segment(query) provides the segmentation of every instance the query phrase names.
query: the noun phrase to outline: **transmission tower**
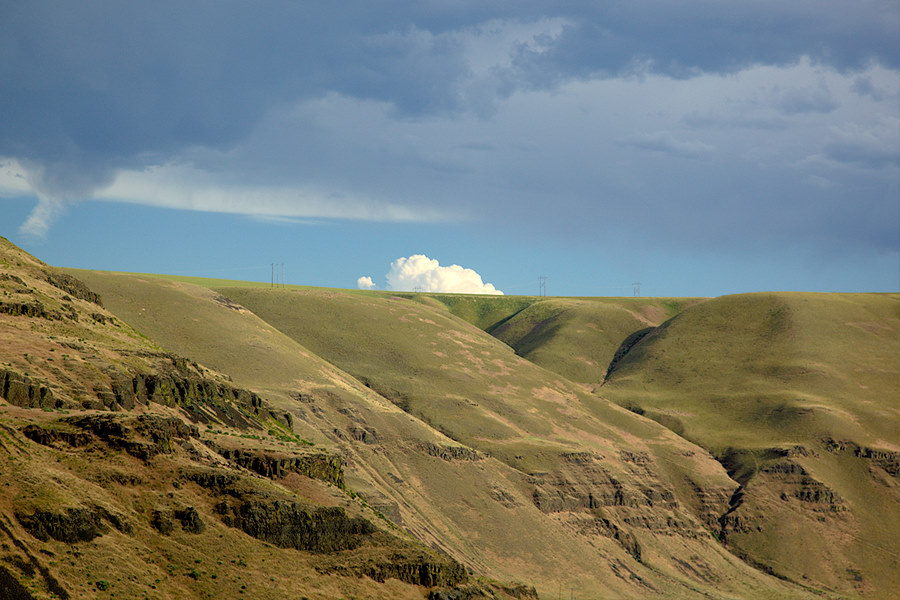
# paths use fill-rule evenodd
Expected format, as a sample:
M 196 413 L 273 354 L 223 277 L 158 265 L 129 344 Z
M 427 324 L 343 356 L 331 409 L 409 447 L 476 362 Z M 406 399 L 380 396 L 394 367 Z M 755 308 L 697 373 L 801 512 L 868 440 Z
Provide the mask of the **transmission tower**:
M 539 297 L 546 297 L 546 284 L 547 276 L 542 275 L 538 277 L 539 283 Z
M 640 297 L 640 289 L 641 283 L 639 282 L 635 282 L 631 285 L 633 285 L 633 295 L 636 297 Z

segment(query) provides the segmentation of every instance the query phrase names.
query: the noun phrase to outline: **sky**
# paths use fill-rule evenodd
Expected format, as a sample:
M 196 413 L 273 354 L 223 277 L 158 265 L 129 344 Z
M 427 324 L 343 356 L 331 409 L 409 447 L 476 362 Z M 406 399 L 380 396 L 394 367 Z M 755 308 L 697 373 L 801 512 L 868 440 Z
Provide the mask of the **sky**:
M 386 2 L 107 1 L 0 2 L 0 234 L 53 266 L 268 281 L 279 264 L 289 285 L 538 295 L 541 276 L 548 296 L 707 296 L 773 290 L 864 292 L 900 292 L 900 4 L 895 0 L 649 0 Z

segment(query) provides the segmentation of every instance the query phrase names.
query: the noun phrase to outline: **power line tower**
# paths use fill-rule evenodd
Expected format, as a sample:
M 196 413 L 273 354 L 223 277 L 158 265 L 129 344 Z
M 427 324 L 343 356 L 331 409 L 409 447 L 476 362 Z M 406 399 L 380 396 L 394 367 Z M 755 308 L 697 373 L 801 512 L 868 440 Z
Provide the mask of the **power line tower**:
M 539 283 L 539 297 L 546 297 L 546 284 L 547 276 L 542 275 L 538 277 Z
M 639 282 L 635 282 L 631 285 L 633 285 L 633 295 L 636 297 L 640 297 L 640 289 L 641 283 Z

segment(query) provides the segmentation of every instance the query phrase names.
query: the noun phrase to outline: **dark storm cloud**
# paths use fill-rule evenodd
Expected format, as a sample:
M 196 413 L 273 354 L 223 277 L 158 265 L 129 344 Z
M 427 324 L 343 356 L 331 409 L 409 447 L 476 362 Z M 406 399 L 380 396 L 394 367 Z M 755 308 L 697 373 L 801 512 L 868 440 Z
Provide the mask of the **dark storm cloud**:
M 511 93 L 513 86 L 551 85 L 562 78 L 619 73 L 640 67 L 676 77 L 707 71 L 727 71 L 758 63 L 783 64 L 805 55 L 841 68 L 855 68 L 871 60 L 898 66 L 896 2 L 650 2 L 516 3 L 372 3 L 122 2 L 5 2 L 0 17 L 0 110 L 5 117 L 0 134 L 0 154 L 35 161 L 51 171 L 65 171 L 67 163 L 105 178 L 105 171 L 137 162 L 165 160 L 166 155 L 190 145 L 227 147 L 243 138 L 271 106 L 334 91 L 360 98 L 390 102 L 400 114 L 415 115 L 459 111 L 464 105 L 460 84 L 470 75 L 457 43 L 446 34 L 492 19 L 535 20 L 560 16 L 568 21 L 560 36 L 541 52 L 521 47 L 514 74 L 497 92 Z M 59 174 L 46 183 L 66 187 L 68 178 Z
M 887 93 L 874 85 L 870 78 L 863 76 L 859 76 L 854 79 L 852 90 L 861 96 L 867 96 L 877 101 L 883 100 L 887 97 Z
M 705 72 L 728 73 L 753 65 L 782 65 L 794 62 L 803 56 L 841 70 L 861 68 L 872 60 L 895 69 L 900 63 L 896 42 L 900 33 L 900 6 L 889 0 L 868 0 L 861 2 L 828 2 L 767 0 L 740 2 L 705 0 L 690 2 L 669 2 L 664 0 L 639 2 L 587 2 L 580 6 L 563 5 L 559 15 L 571 17 L 571 22 L 551 51 L 537 55 L 523 54 L 521 61 L 535 79 L 541 74 L 550 83 L 562 76 L 617 75 L 648 70 L 674 77 L 689 77 Z
M 825 157 L 841 163 L 873 169 L 882 169 L 889 166 L 900 164 L 900 147 L 874 138 L 863 138 L 859 139 L 840 139 L 827 143 L 824 148 Z
M 367 193 L 408 207 L 461 208 L 499 220 L 518 219 L 568 233 L 582 227 L 587 238 L 598 228 L 646 230 L 666 241 L 716 244 L 752 238 L 751 230 L 786 239 L 800 231 L 809 238 L 821 227 L 838 236 L 850 190 L 863 189 L 864 200 L 882 216 L 896 198 L 877 186 L 859 188 L 830 168 L 879 170 L 879 183 L 890 178 L 898 161 L 896 140 L 870 130 L 895 131 L 895 121 L 868 123 L 866 109 L 848 106 L 848 99 L 886 104 L 897 94 L 885 75 L 899 68 L 900 6 L 895 0 L 754 1 L 532 2 L 222 2 L 3 2 L 0 12 L 0 156 L 15 159 L 44 203 L 34 216 L 37 230 L 59 211 L 59 198 L 85 198 L 103 191 L 121 171 L 155 167 L 213 183 L 204 198 L 144 180 L 107 194 L 139 202 L 165 188 L 168 206 L 242 212 L 266 184 L 282 185 L 267 214 L 269 218 L 311 216 L 287 210 L 299 184 L 311 184 L 310 203 L 364 205 Z M 854 239 L 875 235 L 878 223 L 857 215 Z M 759 72 L 796 68 L 802 82 Z M 842 73 L 839 84 L 825 82 L 817 70 Z M 237 198 L 220 199 L 232 182 L 243 186 Z M 715 92 L 751 70 L 732 91 Z M 517 26 L 533 33 L 506 34 Z M 845 120 L 859 127 L 842 131 Z
M 790 115 L 813 112 L 828 113 L 838 108 L 838 104 L 825 85 L 821 85 L 816 87 L 796 88 L 779 93 L 775 105 L 780 112 Z
M 73 189 L 64 171 L 76 168 L 86 178 L 105 183 L 111 170 L 144 162 L 165 162 L 170 154 L 194 145 L 226 148 L 245 137 L 270 107 L 335 90 L 354 95 L 391 101 L 404 113 L 446 109 L 454 96 L 448 89 L 463 67 L 451 49 L 411 30 L 395 32 L 392 22 L 379 26 L 378 13 L 367 2 L 330 15 L 313 3 L 119 3 L 36 3 L 5 3 L 0 24 L 0 111 L 5 117 L 0 133 L 0 154 L 44 167 L 45 185 L 63 192 Z
M 690 158 L 697 158 L 712 152 L 714 148 L 707 144 L 694 140 L 677 139 L 669 133 L 663 132 L 648 134 L 639 134 L 617 141 L 620 146 L 628 147 Z

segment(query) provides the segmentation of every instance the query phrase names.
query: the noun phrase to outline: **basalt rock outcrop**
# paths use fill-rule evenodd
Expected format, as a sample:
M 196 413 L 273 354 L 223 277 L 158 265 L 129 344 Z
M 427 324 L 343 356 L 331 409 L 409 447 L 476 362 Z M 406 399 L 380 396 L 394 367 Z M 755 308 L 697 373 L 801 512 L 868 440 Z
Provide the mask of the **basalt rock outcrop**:
M 331 483 L 339 487 L 344 488 L 344 478 L 343 474 L 344 460 L 339 456 L 322 452 L 295 453 L 288 455 L 284 454 L 278 455 L 260 451 L 255 451 L 232 448 L 224 448 L 211 443 L 206 443 L 209 447 L 228 460 L 240 466 L 270 479 L 279 479 L 284 477 L 289 473 L 296 473 L 311 478 Z
M 381 562 L 363 570 L 363 574 L 376 581 L 383 582 L 389 578 L 395 578 L 405 582 L 427 587 L 455 585 L 468 579 L 465 568 L 460 564 L 450 560 L 435 562 L 425 555 L 420 555 L 415 557 L 389 562 Z
M 103 413 L 67 417 L 47 426 L 29 425 L 22 429 L 23 434 L 31 440 L 46 446 L 61 444 L 74 448 L 84 447 L 92 443 L 101 443 L 115 450 L 121 450 L 143 460 L 148 460 L 159 454 L 170 454 L 174 452 L 176 441 L 199 437 L 199 432 L 196 426 L 190 425 L 175 417 L 164 417 L 153 415 L 139 415 L 134 417 Z
M 36 538 L 42 541 L 52 539 L 62 542 L 72 544 L 80 542 L 88 542 L 110 531 L 110 525 L 125 533 L 130 533 L 132 529 L 131 525 L 121 517 L 105 509 L 96 507 L 70 507 L 64 510 L 48 509 L 37 509 L 29 514 L 16 512 L 16 518 L 27 531 Z
M 10 369 L 0 369 L 0 396 L 11 404 L 27 408 L 44 408 L 49 409 L 55 407 L 55 401 L 53 392 L 46 385 L 27 376 Z
M 102 307 L 102 301 L 100 295 L 94 292 L 83 282 L 77 278 L 65 273 L 50 270 L 45 272 L 45 276 L 48 283 L 61 290 L 75 297 L 97 305 Z
M 844 440 L 837 440 L 829 437 L 822 441 L 826 451 L 835 454 L 847 453 L 857 457 L 864 458 L 894 477 L 900 477 L 900 452 L 861 446 L 852 441 Z
M 434 589 L 430 591 L 427 600 L 495 600 L 499 593 L 511 598 L 522 600 L 538 600 L 538 594 L 533 587 L 524 585 L 508 586 L 494 584 L 492 585 L 460 585 L 452 588 Z
M 563 466 L 559 471 L 544 473 L 532 473 L 529 477 L 529 483 L 533 486 L 532 497 L 534 504 L 543 512 L 590 510 L 603 507 L 661 507 L 671 510 L 677 506 L 673 492 L 662 486 L 659 478 L 648 472 L 645 485 L 638 487 L 626 482 L 625 477 L 618 477 L 611 472 L 591 453 L 579 452 L 562 454 Z M 648 462 L 638 460 L 636 466 L 648 470 Z
M 394 550 L 389 560 L 373 558 L 362 553 L 358 555 L 334 554 L 323 557 L 318 567 L 320 573 L 338 574 L 357 577 L 367 577 L 375 581 L 382 582 L 393 578 L 407 583 L 428 587 L 459 589 L 469 581 L 469 575 L 465 567 L 450 557 L 431 550 L 402 546 Z M 485 587 L 472 585 L 465 588 L 485 590 Z
M 193 506 L 171 510 L 163 509 L 156 509 L 151 512 L 150 523 L 156 530 L 165 535 L 170 535 L 175 529 L 175 522 L 178 521 L 184 531 L 195 534 L 199 534 L 206 530 L 206 526 L 199 513 Z
M 334 552 L 356 548 L 377 529 L 371 523 L 362 517 L 349 517 L 341 507 L 322 507 L 314 508 L 286 501 L 249 500 L 245 501 L 223 501 L 216 506 L 216 511 L 225 525 L 237 528 L 254 537 L 280 547 L 320 553 Z
M 51 427 L 44 427 L 33 424 L 27 426 L 22 429 L 22 433 L 28 438 L 35 442 L 45 446 L 53 446 L 57 444 L 62 444 L 71 448 L 78 448 L 86 446 L 95 441 L 95 438 L 89 433 L 74 428 L 63 428 L 62 424 L 58 423 L 59 426 Z
M 484 459 L 484 455 L 476 450 L 465 446 L 442 445 L 433 443 L 425 443 L 422 448 L 430 455 L 437 457 L 449 462 L 456 461 L 475 461 Z
M 591 536 L 597 535 L 613 539 L 639 563 L 642 559 L 642 547 L 635 533 L 640 530 L 665 535 L 677 534 L 689 538 L 705 535 L 698 523 L 681 510 L 673 493 L 652 470 L 649 456 L 643 453 L 626 453 L 619 457 L 634 470 L 631 475 L 615 474 L 604 465 L 599 457 L 589 452 L 570 452 L 561 454 L 560 468 L 556 471 L 530 474 L 526 480 L 532 487 L 532 501 L 539 510 L 546 513 L 562 513 L 579 534 Z M 636 480 L 634 474 L 644 475 Z

